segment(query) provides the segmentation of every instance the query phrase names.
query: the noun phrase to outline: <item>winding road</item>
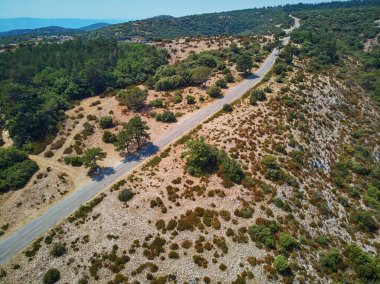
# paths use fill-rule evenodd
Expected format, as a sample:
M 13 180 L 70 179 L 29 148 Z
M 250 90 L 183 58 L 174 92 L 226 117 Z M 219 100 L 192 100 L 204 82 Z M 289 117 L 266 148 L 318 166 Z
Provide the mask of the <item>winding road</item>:
M 221 110 L 224 104 L 229 104 L 243 96 L 246 92 L 258 84 L 274 65 L 275 61 L 279 54 L 280 49 L 274 49 L 269 55 L 257 71 L 257 72 L 238 85 L 228 90 L 226 94 L 209 105 L 187 116 L 177 123 L 174 128 L 161 136 L 158 140 L 154 141 L 138 153 L 129 157 L 118 164 L 106 175 L 96 180 L 92 181 L 80 188 L 36 218 L 23 226 L 8 237 L 0 241 L 0 265 L 5 263 L 27 246 L 34 240 L 75 211 L 81 205 L 95 196 L 123 177 L 163 148 L 174 142 L 193 129 L 208 118 Z M 285 32 L 289 33 L 300 26 L 299 20 L 293 17 L 296 20 L 294 26 Z M 283 39 L 283 45 L 289 44 L 289 36 Z

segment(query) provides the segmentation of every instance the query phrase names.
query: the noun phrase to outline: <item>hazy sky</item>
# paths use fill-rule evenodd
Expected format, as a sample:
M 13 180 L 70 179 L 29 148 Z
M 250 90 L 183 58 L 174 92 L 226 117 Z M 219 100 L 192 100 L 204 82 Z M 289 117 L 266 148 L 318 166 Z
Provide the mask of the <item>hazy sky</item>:
M 209 12 L 215 12 L 265 6 L 270 6 L 289 3 L 297 3 L 301 2 L 306 3 L 327 2 L 318 0 L 184 0 L 84 0 L 0 0 L 0 18 L 28 17 L 43 18 L 80 18 L 103 19 L 140 19 L 160 15 L 166 15 L 179 16 Z

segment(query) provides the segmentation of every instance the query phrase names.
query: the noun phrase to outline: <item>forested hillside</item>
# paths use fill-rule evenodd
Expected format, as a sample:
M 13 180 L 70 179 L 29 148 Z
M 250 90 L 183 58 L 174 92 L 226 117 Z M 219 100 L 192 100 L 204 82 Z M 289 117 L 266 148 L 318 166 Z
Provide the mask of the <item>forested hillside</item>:
M 364 50 L 365 43 L 374 38 L 380 33 L 380 28 L 378 21 L 380 18 L 380 5 L 363 5 L 362 7 L 350 8 L 327 9 L 322 6 L 321 9 L 306 10 L 298 9 L 294 6 L 292 13 L 296 16 L 302 18 L 302 26 L 292 34 L 292 40 L 297 43 L 303 45 L 299 51 L 301 56 L 310 58 L 308 65 L 309 69 L 316 71 L 320 70 L 327 66 L 335 64 L 341 67 L 341 76 L 360 83 L 362 87 L 372 94 L 377 102 L 380 103 L 380 46 L 375 44 L 368 50 Z M 345 65 L 345 59 L 358 62 L 354 69 Z M 368 1 L 368 4 L 377 2 L 380 3 L 379 1 Z
M 113 40 L 103 40 L 77 40 L 66 42 L 62 44 L 46 44 L 35 46 L 24 46 L 13 52 L 1 53 L 0 58 L 0 79 L 1 83 L 0 94 L 0 106 L 2 110 L 2 123 L 18 147 L 22 146 L 27 150 L 36 150 L 33 142 L 42 141 L 56 132 L 57 122 L 64 117 L 64 110 L 68 109 L 71 101 L 98 94 L 116 87 L 142 83 L 161 65 L 167 62 L 168 56 L 166 52 L 147 45 L 131 44 L 118 44 Z
M 317 4 L 302 4 L 263 8 L 250 9 L 217 13 L 187 16 L 178 18 L 172 17 L 160 17 L 114 25 L 85 35 L 87 37 L 112 37 L 121 40 L 130 40 L 134 38 L 139 38 L 146 40 L 169 39 L 182 36 L 197 36 L 201 35 L 206 36 L 225 34 L 234 35 L 238 35 L 251 33 L 260 34 L 267 34 L 281 32 L 283 28 L 292 24 L 293 20 L 289 17 L 289 13 L 300 11 L 311 11 L 321 9 L 333 9 L 366 6 L 374 7 L 380 2 L 377 0 L 367 0 L 363 1 L 334 2 Z M 354 28 L 359 29 L 360 27 Z
M 207 36 L 227 34 L 230 35 L 238 35 L 254 33 L 257 34 L 269 34 L 279 32 L 284 28 L 291 25 L 293 21 L 283 9 L 279 8 L 265 8 L 263 9 L 252 9 L 210 14 L 194 15 L 177 18 L 173 17 L 160 17 L 114 25 L 85 35 L 87 37 L 93 38 L 102 37 L 111 37 L 120 40 L 130 40 L 137 37 L 148 41 L 152 40 L 167 39 L 186 36 Z

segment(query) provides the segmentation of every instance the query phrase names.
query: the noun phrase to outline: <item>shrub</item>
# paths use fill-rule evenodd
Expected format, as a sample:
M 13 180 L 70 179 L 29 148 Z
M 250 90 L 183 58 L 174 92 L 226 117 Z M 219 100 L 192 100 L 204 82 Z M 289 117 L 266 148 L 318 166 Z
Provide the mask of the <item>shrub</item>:
M 223 106 L 223 111 L 225 112 L 229 112 L 229 113 L 233 111 L 233 108 L 231 104 L 226 104 L 224 105 Z
M 274 263 L 273 265 L 276 270 L 280 273 L 282 273 L 288 269 L 289 267 L 287 259 L 284 256 L 280 255 L 275 258 Z
M 123 202 L 127 202 L 133 198 L 134 194 L 131 190 L 132 189 L 124 189 L 119 193 L 118 198 L 119 200 Z
M 174 90 L 179 88 L 185 85 L 185 82 L 182 77 L 178 75 L 173 75 L 175 76 L 165 77 L 161 78 L 155 85 L 155 89 L 158 91 L 165 91 Z
M 52 250 L 50 252 L 51 255 L 55 257 L 57 257 L 61 256 L 66 253 L 67 250 L 66 249 L 65 244 L 61 243 L 55 243 L 53 246 Z
M 256 105 L 258 101 L 265 101 L 267 98 L 264 91 L 263 90 L 259 90 L 255 89 L 250 94 L 250 104 L 252 105 Z
M 69 164 L 74 167 L 79 167 L 83 165 L 83 161 L 82 161 L 81 157 L 77 156 L 72 156 L 74 157 L 65 157 L 64 160 L 65 164 Z
M 111 128 L 114 126 L 113 120 L 111 116 L 104 116 L 106 117 L 101 117 L 99 123 L 99 124 L 102 129 L 106 129 Z
M 114 134 L 109 131 L 104 131 L 102 138 L 102 141 L 106 143 L 112 144 L 116 142 L 117 141 L 117 137 L 116 134 Z
M 377 283 L 380 279 L 380 269 L 379 271 L 380 263 L 380 258 L 372 256 L 368 253 L 364 251 L 359 247 L 355 244 L 351 244 L 347 246 L 346 251 L 348 258 L 354 269 L 357 277 L 365 279 L 365 283 Z
M 164 107 L 164 103 L 162 99 L 154 99 L 156 100 L 151 100 L 153 101 L 149 102 L 149 106 L 155 108 L 162 108 Z
M 294 248 L 298 245 L 296 240 L 290 235 L 285 233 L 280 233 L 279 240 L 279 244 L 282 248 L 286 250 L 290 250 Z
M 368 211 L 365 211 L 360 209 L 355 211 L 354 211 L 351 216 L 351 220 L 355 223 L 356 223 L 360 230 L 361 229 L 362 231 L 375 232 L 376 232 L 378 228 L 378 226 L 372 216 Z
M 194 176 L 201 176 L 215 171 L 217 166 L 217 154 L 215 150 L 212 146 L 205 143 L 203 139 L 189 141 L 186 145 L 189 150 L 185 154 L 187 157 L 186 168 L 189 173 Z
M 240 183 L 243 178 L 244 178 L 244 174 L 238 162 L 233 159 L 230 158 L 226 153 L 222 151 L 218 151 L 217 159 L 218 163 L 218 171 L 223 177 L 227 178 L 233 182 L 238 183 Z
M 192 96 L 189 95 L 187 96 L 186 97 L 187 104 L 191 105 L 196 103 L 195 98 Z
M 45 274 L 43 278 L 43 283 L 46 284 L 52 284 L 58 282 L 60 278 L 60 273 L 58 269 L 52 268 L 45 273 Z
M 337 249 L 333 248 L 334 249 L 330 249 L 327 253 L 322 256 L 320 262 L 322 266 L 332 271 L 336 272 L 339 264 L 342 263 L 342 257 Z
M 38 165 L 33 161 L 28 159 L 28 157 L 26 153 L 16 149 L 17 148 L 9 147 L 7 148 L 0 148 L 0 192 L 5 192 L 9 190 L 17 189 L 21 188 L 26 185 L 29 180 L 38 169 Z
M 218 86 L 214 86 L 210 87 L 207 91 L 207 93 L 210 97 L 215 98 L 216 98 L 222 95 L 222 92 L 220 87 Z
M 225 79 L 227 83 L 231 83 L 235 82 L 235 78 L 234 77 L 231 73 L 228 73 L 224 76 L 224 80 Z
M 211 73 L 211 69 L 207 67 L 198 67 L 194 69 L 193 69 L 191 73 L 191 79 L 193 83 L 198 85 L 201 84 L 205 83 L 210 77 Z
M 142 90 L 138 87 L 131 87 L 124 90 L 119 91 L 118 96 L 120 101 L 130 108 L 136 111 L 137 111 L 144 107 L 144 105 L 148 95 L 147 91 L 143 90 Z
M 263 224 L 259 224 L 255 225 L 249 227 L 248 232 L 248 233 L 253 241 L 264 244 L 267 248 L 271 248 L 271 249 L 275 248 L 275 240 L 273 236 L 273 234 L 277 233 L 279 229 L 279 225 L 274 221 L 269 221 L 264 219 Z
M 215 85 L 221 88 L 226 88 L 227 86 L 227 81 L 224 79 L 222 78 L 218 80 L 215 82 Z
M 177 121 L 176 117 L 173 112 L 169 111 L 164 111 L 163 113 L 159 114 L 156 115 L 156 120 L 159 121 L 168 123 L 175 122 Z

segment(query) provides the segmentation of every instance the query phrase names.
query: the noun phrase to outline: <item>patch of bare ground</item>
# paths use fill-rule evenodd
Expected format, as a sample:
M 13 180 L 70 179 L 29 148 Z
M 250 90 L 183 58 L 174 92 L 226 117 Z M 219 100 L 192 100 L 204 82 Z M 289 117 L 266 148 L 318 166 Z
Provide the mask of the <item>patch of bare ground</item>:
M 89 283 L 110 283 L 119 279 L 133 283 L 163 283 L 173 281 L 180 283 L 230 283 L 244 279 L 248 283 L 317 283 L 332 283 L 331 274 L 326 274 L 320 263 L 321 255 L 330 247 L 342 249 L 350 242 L 356 242 L 367 251 L 378 252 L 380 239 L 379 235 L 357 229 L 351 218 L 355 207 L 367 208 L 363 202 L 350 197 L 350 188 L 364 177 L 353 172 L 347 185 L 341 185 L 333 178 L 336 162 L 360 143 L 369 151 L 378 151 L 379 130 L 374 121 L 379 121 L 379 113 L 361 88 L 345 82 L 334 69 L 328 74 L 318 75 L 304 71 L 305 62 L 295 61 L 292 71 L 282 81 L 273 76 L 257 88 L 265 90 L 267 100 L 251 105 L 248 97 L 234 104 L 232 113 L 220 113 L 205 123 L 192 134 L 193 138 L 202 136 L 209 143 L 225 151 L 240 163 L 247 176 L 242 183 L 229 186 L 216 174 L 199 178 L 191 177 L 185 170 L 184 143 L 176 143 L 150 162 L 136 170 L 122 182 L 115 185 L 69 218 L 3 267 L 7 283 L 38 283 L 48 268 L 54 267 L 60 270 L 62 283 L 77 283 L 86 279 Z M 275 246 L 268 247 L 256 238 L 253 242 L 249 229 L 252 225 L 268 225 L 270 220 L 278 226 L 272 237 Z M 273 267 L 274 258 L 280 254 L 286 255 L 292 273 L 280 276 Z M 290 234 L 296 241 L 296 247 L 286 251 L 279 244 L 280 233 Z M 58 257 L 51 256 L 53 243 L 64 243 L 68 253 Z M 119 194 L 128 188 L 136 195 L 127 202 L 119 201 Z M 106 114 L 111 103 L 112 97 L 101 99 L 100 105 Z M 116 100 L 112 108 L 118 121 L 124 121 Z M 147 117 L 151 127 L 161 127 Z M 273 156 L 276 162 L 269 164 L 268 155 Z M 85 143 L 99 143 L 92 139 Z
M 115 91 L 108 94 L 85 99 L 77 103 L 73 108 L 66 112 L 67 119 L 60 125 L 58 135 L 43 153 L 30 157 L 43 169 L 49 168 L 60 174 L 65 174 L 68 182 L 71 186 L 63 191 L 75 190 L 86 183 L 91 179 L 87 175 L 87 170 L 83 167 L 74 167 L 65 164 L 64 157 L 81 156 L 88 148 L 99 147 L 107 153 L 107 158 L 99 163 L 100 166 L 108 167 L 116 165 L 123 158 L 115 149 L 113 144 L 105 143 L 102 138 L 105 130 L 115 134 L 121 130 L 124 123 L 137 114 L 141 116 L 143 120 L 147 122 L 151 140 L 155 140 L 163 133 L 175 125 L 155 121 L 154 113 L 159 113 L 165 110 L 173 111 L 179 121 L 189 114 L 211 103 L 213 99 L 207 95 L 207 88 L 214 85 L 216 81 L 224 76 L 221 72 L 214 72 L 205 84 L 199 87 L 195 86 L 183 88 L 181 90 L 168 92 L 148 90 L 148 96 L 145 108 L 137 113 L 132 111 L 120 103 L 116 96 L 117 92 Z M 40 214 L 50 206 L 62 199 L 65 195 L 57 195 L 42 207 L 40 203 L 45 195 L 49 194 L 41 180 L 33 178 L 33 182 L 21 190 L 26 193 L 10 192 L 0 197 L 3 204 L 8 204 L 1 210 L 3 220 L 11 220 L 6 232 L 6 236 L 32 218 Z M 188 41 L 181 39 L 174 42 L 186 51 L 182 56 L 186 56 L 191 52 L 197 52 L 228 47 L 231 42 L 236 42 L 240 45 L 243 38 L 233 38 L 216 37 L 195 39 Z M 228 83 L 223 92 L 236 85 L 242 79 L 236 69 L 235 64 L 229 62 L 228 66 L 235 79 L 235 83 Z M 102 129 L 99 124 L 100 117 L 111 116 L 115 125 L 110 129 Z M 29 208 L 26 214 L 14 215 L 14 211 L 6 209 L 13 208 L 22 203 Z M 57 191 L 54 175 L 48 175 L 45 179 L 47 184 L 51 184 L 51 190 Z M 148 106 L 151 101 L 159 99 L 163 101 L 163 108 L 152 108 Z M 12 142 L 4 131 L 3 135 L 5 146 L 10 146 Z M 269 40 L 263 37 L 255 39 L 264 44 Z M 194 99 L 193 103 L 188 102 L 188 96 Z M 28 199 L 24 201 L 24 194 L 29 195 Z M 0 223 L 0 227 L 8 223 Z M 179 57 L 179 61 L 186 57 Z M 253 73 L 257 67 L 252 69 Z M 182 98 L 178 102 L 178 97 Z M 143 85 L 138 87 L 145 88 Z

